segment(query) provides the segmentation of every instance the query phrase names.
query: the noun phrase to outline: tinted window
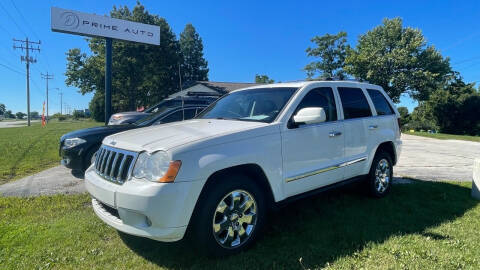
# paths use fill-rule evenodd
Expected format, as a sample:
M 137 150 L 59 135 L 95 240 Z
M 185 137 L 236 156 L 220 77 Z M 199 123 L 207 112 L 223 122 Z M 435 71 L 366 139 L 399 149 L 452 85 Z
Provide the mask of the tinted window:
M 192 108 L 188 109 L 185 109 L 184 112 L 184 120 L 188 120 L 194 118 L 196 114 L 196 108 Z
M 372 101 L 377 112 L 377 115 L 389 115 L 394 113 L 393 110 L 383 94 L 380 91 L 371 89 L 366 89 L 369 94 Z
M 167 116 L 156 123 L 154 124 L 167 123 L 178 121 L 182 121 L 183 119 L 183 114 L 182 110 L 179 110 Z
M 355 88 L 339 87 L 338 89 L 343 106 L 344 116 L 345 119 L 350 119 L 354 118 L 367 117 L 372 115 L 369 105 L 366 98 L 363 93 L 363 91 L 359 88 Z
M 337 114 L 334 96 L 333 91 L 330 87 L 320 87 L 322 88 L 317 88 L 310 91 L 302 100 L 298 106 L 294 114 L 295 114 L 301 109 L 311 107 L 321 107 L 325 110 L 326 116 L 327 121 L 337 121 Z

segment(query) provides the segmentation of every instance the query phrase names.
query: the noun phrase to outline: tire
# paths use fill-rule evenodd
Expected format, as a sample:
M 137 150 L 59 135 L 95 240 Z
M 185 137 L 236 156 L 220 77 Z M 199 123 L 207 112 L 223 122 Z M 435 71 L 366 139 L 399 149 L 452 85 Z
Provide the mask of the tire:
M 240 174 L 229 175 L 224 173 L 221 178 L 211 179 L 215 182 L 209 184 L 200 197 L 191 223 L 191 237 L 189 239 L 198 251 L 210 257 L 214 257 L 227 256 L 235 254 L 250 247 L 263 232 L 263 228 L 266 222 L 266 203 L 264 194 L 257 184 L 250 177 Z M 233 198 L 238 201 L 232 205 Z M 246 207 L 242 207 L 245 203 Z
M 391 156 L 386 152 L 377 152 L 372 163 L 370 171 L 368 175 L 367 182 L 367 190 L 369 194 L 373 197 L 377 198 L 381 198 L 387 195 L 390 191 L 392 183 L 393 177 L 393 168 Z
M 95 153 L 97 152 L 99 148 L 95 146 L 90 148 L 84 158 L 83 167 L 83 169 L 84 173 L 90 166 L 93 162 L 94 156 L 95 158 Z

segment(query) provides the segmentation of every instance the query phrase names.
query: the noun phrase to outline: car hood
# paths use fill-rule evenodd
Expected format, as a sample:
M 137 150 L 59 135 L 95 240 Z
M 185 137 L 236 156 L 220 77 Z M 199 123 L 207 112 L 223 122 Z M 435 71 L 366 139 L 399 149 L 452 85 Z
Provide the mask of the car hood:
M 102 126 L 90 128 L 82 129 L 74 131 L 67 133 L 61 137 L 61 141 L 62 141 L 68 138 L 84 138 L 89 136 L 98 135 L 102 135 L 107 136 L 116 133 L 134 128 L 138 127 L 137 126 L 128 124 L 130 125 L 122 125 L 106 126 Z
M 123 149 L 134 151 L 139 151 L 146 150 L 150 152 L 161 150 L 167 150 L 179 146 L 201 140 L 224 135 L 268 125 L 264 123 L 230 120 L 204 119 L 195 119 L 191 120 L 136 129 L 112 135 L 105 138 L 103 144 Z

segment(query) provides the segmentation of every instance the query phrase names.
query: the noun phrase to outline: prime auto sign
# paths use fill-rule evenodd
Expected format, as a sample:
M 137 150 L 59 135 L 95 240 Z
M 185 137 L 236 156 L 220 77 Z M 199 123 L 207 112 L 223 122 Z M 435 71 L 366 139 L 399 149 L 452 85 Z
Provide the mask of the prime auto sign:
M 51 9 L 51 27 L 52 31 L 88 36 L 97 37 L 106 37 L 110 38 L 137 42 L 158 45 L 160 44 L 160 27 L 158 26 L 145 24 L 102 16 L 53 7 Z

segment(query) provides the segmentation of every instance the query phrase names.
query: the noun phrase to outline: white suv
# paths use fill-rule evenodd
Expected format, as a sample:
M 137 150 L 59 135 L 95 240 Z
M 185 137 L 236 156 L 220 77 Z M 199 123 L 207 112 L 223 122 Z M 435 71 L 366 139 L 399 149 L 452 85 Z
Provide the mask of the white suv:
M 94 211 L 104 222 L 125 233 L 167 242 L 180 240 L 187 235 L 204 251 L 212 255 L 227 255 L 247 248 L 260 234 L 265 223 L 268 210 L 284 202 L 356 180 L 363 180 L 367 189 L 374 197 L 381 197 L 388 193 L 391 186 L 393 168 L 400 154 L 401 144 L 397 110 L 382 88 L 371 84 L 348 81 L 309 81 L 264 85 L 233 91 L 212 104 L 194 119 L 175 123 L 126 131 L 105 138 L 94 163 L 86 172 L 86 186 L 91 196 Z

